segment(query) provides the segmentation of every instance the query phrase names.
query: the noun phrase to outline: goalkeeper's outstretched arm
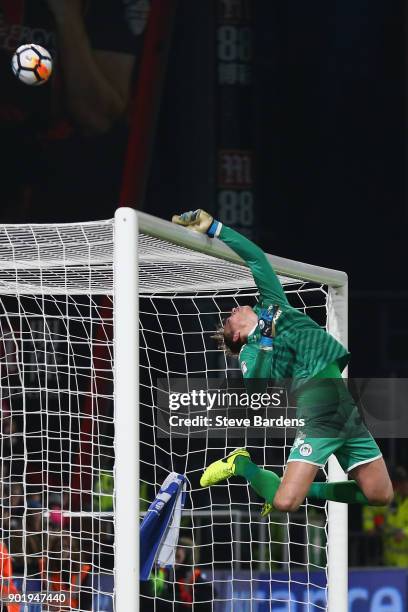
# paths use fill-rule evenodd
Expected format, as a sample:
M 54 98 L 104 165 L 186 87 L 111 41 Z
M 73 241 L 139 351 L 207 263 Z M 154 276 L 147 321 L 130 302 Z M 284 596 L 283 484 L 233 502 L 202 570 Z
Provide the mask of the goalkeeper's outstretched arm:
M 262 249 L 238 232 L 213 219 L 209 214 L 199 208 L 198 210 L 185 213 L 173 216 L 172 222 L 188 227 L 193 230 L 201 233 L 205 233 L 211 237 L 217 237 L 225 243 L 244 260 L 250 269 L 260 294 L 260 301 L 266 303 L 287 304 L 287 299 L 277 276 Z

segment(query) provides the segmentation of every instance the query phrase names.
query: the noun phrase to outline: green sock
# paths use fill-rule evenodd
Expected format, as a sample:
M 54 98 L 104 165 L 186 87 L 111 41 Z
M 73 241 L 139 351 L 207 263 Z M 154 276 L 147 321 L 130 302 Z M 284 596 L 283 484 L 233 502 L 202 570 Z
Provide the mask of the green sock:
M 268 503 L 272 503 L 281 481 L 279 477 L 274 472 L 262 469 L 255 464 L 247 457 L 238 456 L 234 462 L 235 468 L 235 475 L 241 476 L 247 480 L 256 493 Z
M 354 503 L 364 505 L 371 505 L 370 503 L 360 488 L 355 481 L 339 481 L 341 482 L 325 483 L 313 482 L 307 494 L 308 498 L 320 499 L 346 503 Z
M 247 457 L 238 456 L 234 463 L 235 467 L 235 475 L 241 476 L 247 480 L 256 493 L 268 503 L 272 503 L 278 488 L 281 482 L 280 478 L 274 472 L 260 468 Z M 363 505 L 369 505 L 371 504 L 355 481 L 340 481 L 342 482 L 324 483 L 315 482 L 311 485 L 307 494 L 307 498 L 333 501 L 347 503 L 355 503 Z

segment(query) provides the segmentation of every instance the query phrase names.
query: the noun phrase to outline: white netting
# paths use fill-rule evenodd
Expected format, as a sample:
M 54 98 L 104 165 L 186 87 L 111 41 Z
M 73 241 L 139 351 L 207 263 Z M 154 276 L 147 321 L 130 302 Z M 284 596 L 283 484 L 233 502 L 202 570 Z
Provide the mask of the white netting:
M 113 304 L 112 287 L 113 221 L 94 223 L 40 226 L 4 226 L 0 228 L 0 351 L 2 416 L 1 421 L 1 475 L 2 517 L 0 537 L 12 559 L 13 586 L 7 586 L 5 575 L 1 581 L 3 595 L 14 586 L 18 592 L 64 591 L 68 603 L 65 608 L 54 602 L 55 609 L 112 610 L 114 534 L 112 511 L 112 483 L 114 424 L 113 391 Z M 233 448 L 247 445 L 257 463 L 281 473 L 292 440 L 268 437 L 266 430 L 257 440 L 232 437 L 228 429 L 222 438 L 182 436 L 171 438 L 161 435 L 156 423 L 156 379 L 193 376 L 206 382 L 227 372 L 237 372 L 236 361 L 227 361 L 210 337 L 223 315 L 237 304 L 254 303 L 257 295 L 248 269 L 148 236 L 140 235 L 140 348 L 141 494 L 143 511 L 171 470 L 187 475 L 188 492 L 175 571 L 154 571 L 150 582 L 142 585 L 141 610 L 152 611 L 191 609 L 202 611 L 270 610 L 279 601 L 309 601 L 311 610 L 325 609 L 326 561 L 326 509 L 307 504 L 296 515 L 272 515 L 271 520 L 259 519 L 261 502 L 241 480 L 231 480 L 227 484 L 203 490 L 197 484 L 204 467 Z M 325 326 L 328 297 L 324 286 L 282 278 L 291 302 Z M 32 604 L 26 609 L 38 612 L 47 606 Z M 193 574 L 198 585 L 190 586 Z
M 172 430 L 176 435 L 168 436 L 164 426 L 170 414 L 164 409 L 157 410 L 157 381 L 167 377 L 172 389 L 176 378 L 201 379 L 200 389 L 214 389 L 217 378 L 241 376 L 236 359 L 226 359 L 224 353 L 218 350 L 211 338 L 214 329 L 233 306 L 256 303 L 256 290 L 236 290 L 232 291 L 215 291 L 211 294 L 159 295 L 142 297 L 140 303 L 141 341 L 141 461 L 142 497 L 145 510 L 170 471 L 186 474 L 188 481 L 188 492 L 180 536 L 179 564 L 171 571 L 157 569 L 150 583 L 144 583 L 142 610 L 164 610 L 166 601 L 174 602 L 168 609 L 174 610 L 186 600 L 194 604 L 193 609 L 202 611 L 233 612 L 281 609 L 278 602 L 292 602 L 292 607 L 307 604 L 310 611 L 326 610 L 326 539 L 327 517 L 325 506 L 305 503 L 297 513 L 291 515 L 275 513 L 268 520 L 259 517 L 263 501 L 239 478 L 232 478 L 227 483 L 204 489 L 200 487 L 199 480 L 205 466 L 236 448 L 245 446 L 250 452 L 254 462 L 281 475 L 293 440 L 283 431 L 281 437 L 270 437 L 267 430 L 261 430 L 258 439 L 226 428 L 214 435 L 214 428 L 201 429 L 202 434 Z M 327 295 L 325 287 L 293 281 L 285 286 L 290 301 L 324 326 L 326 318 Z M 194 588 L 183 586 L 192 580 L 194 570 L 196 583 Z

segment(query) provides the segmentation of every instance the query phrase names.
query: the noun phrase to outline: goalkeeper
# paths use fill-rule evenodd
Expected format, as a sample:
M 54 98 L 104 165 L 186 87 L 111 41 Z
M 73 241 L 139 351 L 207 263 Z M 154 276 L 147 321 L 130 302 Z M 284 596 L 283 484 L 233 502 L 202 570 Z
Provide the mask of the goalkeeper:
M 261 468 L 252 462 L 247 449 L 238 449 L 207 467 L 200 480 L 201 487 L 211 486 L 234 476 L 240 476 L 246 479 L 257 494 L 265 500 L 261 515 L 265 516 L 274 508 L 283 512 L 296 511 L 306 497 L 323 500 L 368 505 L 388 505 L 393 499 L 392 485 L 379 448 L 363 422 L 356 406 L 343 381 L 341 373 L 348 363 L 350 355 L 346 349 L 308 316 L 290 305 L 275 273 L 262 250 L 248 239 L 214 219 L 206 211 L 196 210 L 173 216 L 172 222 L 209 236 L 221 239 L 246 262 L 252 273 L 259 292 L 259 302 L 255 307 L 245 306 L 234 308 L 218 334 L 226 349 L 239 357 L 240 366 L 248 389 L 253 381 L 291 379 L 296 398 L 297 416 L 304 419 L 305 425 L 296 435 L 282 480 L 273 472 Z M 313 482 L 318 470 L 324 466 L 332 453 L 336 456 L 343 470 L 351 476 L 351 481 L 327 483 Z

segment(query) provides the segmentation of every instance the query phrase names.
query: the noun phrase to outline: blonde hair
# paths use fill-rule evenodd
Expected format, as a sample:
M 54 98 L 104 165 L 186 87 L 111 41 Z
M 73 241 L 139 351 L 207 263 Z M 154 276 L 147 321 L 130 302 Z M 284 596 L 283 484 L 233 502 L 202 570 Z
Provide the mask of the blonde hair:
M 216 327 L 215 333 L 210 337 L 216 341 L 219 349 L 225 351 L 228 356 L 237 356 L 239 353 L 244 343 L 241 339 L 237 341 L 233 341 L 232 337 L 225 333 L 224 321 Z

